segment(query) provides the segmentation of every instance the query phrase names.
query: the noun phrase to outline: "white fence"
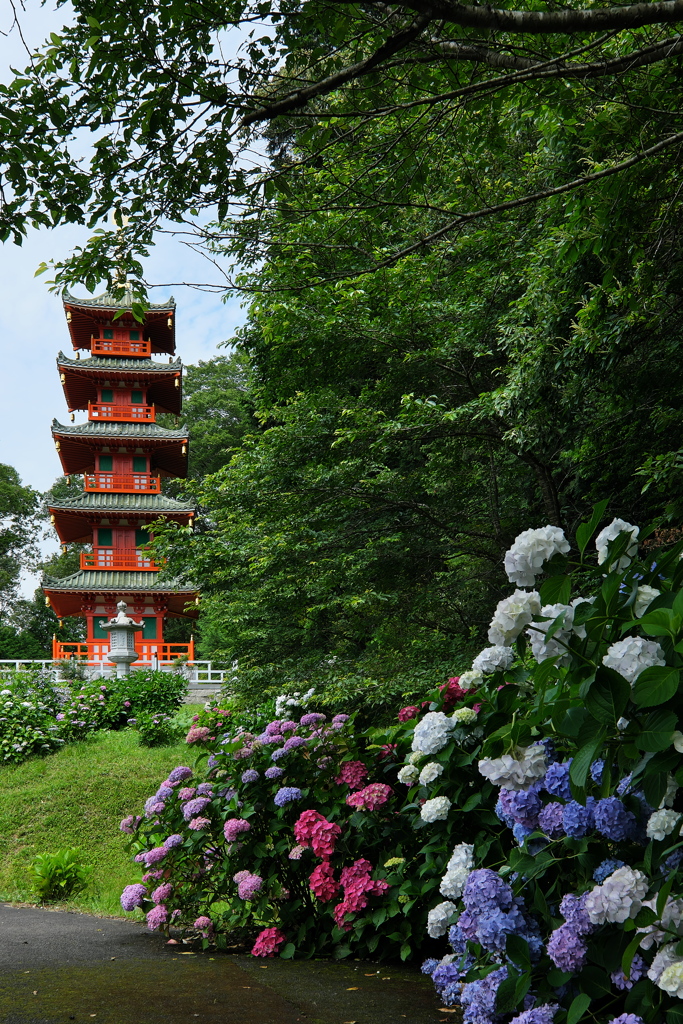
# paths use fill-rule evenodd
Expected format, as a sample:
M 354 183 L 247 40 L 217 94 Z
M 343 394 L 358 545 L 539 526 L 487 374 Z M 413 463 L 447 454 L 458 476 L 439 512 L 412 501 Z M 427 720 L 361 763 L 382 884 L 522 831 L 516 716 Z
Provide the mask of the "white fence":
M 228 681 L 232 673 L 232 669 L 215 667 L 211 661 L 205 660 L 184 664 L 180 670 L 192 687 L 213 686 L 218 688 Z M 0 678 L 7 672 L 37 670 L 47 673 L 55 680 L 59 680 L 59 663 L 48 660 L 0 659 Z M 83 665 L 87 679 L 111 677 L 115 674 L 115 666 L 103 663 L 96 665 Z M 137 662 L 131 668 L 153 668 L 165 671 L 178 671 L 168 664 Z

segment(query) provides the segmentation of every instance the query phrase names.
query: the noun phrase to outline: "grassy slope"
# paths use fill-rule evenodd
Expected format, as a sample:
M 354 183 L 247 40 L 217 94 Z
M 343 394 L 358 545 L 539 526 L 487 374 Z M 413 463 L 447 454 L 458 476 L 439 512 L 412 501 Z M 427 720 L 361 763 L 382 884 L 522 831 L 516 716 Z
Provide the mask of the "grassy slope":
M 52 853 L 61 848 L 78 846 L 84 863 L 95 868 L 88 890 L 68 903 L 71 908 L 98 914 L 124 916 L 118 899 L 124 885 L 140 880 L 140 871 L 124 848 L 128 837 L 119 831 L 119 821 L 130 813 L 140 813 L 145 799 L 152 794 L 171 769 L 178 764 L 194 764 L 194 755 L 183 741 L 171 746 L 150 749 L 140 746 L 136 732 L 127 730 L 119 732 L 100 732 L 83 741 L 68 745 L 47 758 L 34 758 L 19 766 L 0 768 L 0 900 L 32 901 L 30 880 L 26 870 L 37 853 Z

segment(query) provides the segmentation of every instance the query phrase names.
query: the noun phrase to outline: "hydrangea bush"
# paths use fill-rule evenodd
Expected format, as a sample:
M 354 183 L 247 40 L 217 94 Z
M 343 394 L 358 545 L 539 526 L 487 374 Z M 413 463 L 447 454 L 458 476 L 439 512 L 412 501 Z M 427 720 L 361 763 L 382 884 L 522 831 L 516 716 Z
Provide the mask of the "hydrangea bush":
M 125 819 L 136 858 L 146 869 L 142 882 L 126 888 L 124 905 L 142 907 L 152 928 L 176 923 L 221 946 L 235 931 L 252 935 L 254 955 L 409 956 L 430 953 L 423 966 L 447 1007 L 459 1006 L 465 1024 L 646 1024 L 683 1022 L 683 700 L 680 689 L 683 648 L 683 545 L 642 550 L 649 533 L 617 519 L 599 531 L 604 504 L 579 528 L 573 548 L 556 527 L 524 532 L 505 560 L 515 592 L 494 610 L 487 647 L 468 670 L 420 703 L 400 709 L 393 728 L 356 731 L 352 720 L 309 712 L 291 719 L 235 716 L 216 708 L 197 723 L 191 745 L 201 750 L 197 766 L 177 768 L 147 803 L 142 819 Z

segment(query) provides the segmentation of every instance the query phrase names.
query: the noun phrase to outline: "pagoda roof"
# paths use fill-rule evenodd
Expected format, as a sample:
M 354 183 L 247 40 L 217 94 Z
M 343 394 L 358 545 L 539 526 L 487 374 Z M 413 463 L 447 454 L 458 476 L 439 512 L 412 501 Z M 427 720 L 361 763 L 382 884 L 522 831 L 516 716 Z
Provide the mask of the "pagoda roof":
M 77 474 L 94 470 L 94 457 L 96 453 L 106 453 L 122 448 L 133 453 L 153 452 L 155 466 L 167 475 L 182 477 L 187 476 L 187 456 L 188 436 L 187 427 L 176 429 L 165 428 L 153 423 L 129 423 L 102 421 L 91 421 L 81 424 L 62 425 L 55 418 L 52 425 L 52 434 L 59 442 L 59 456 L 66 475 Z
M 69 410 L 87 409 L 89 402 L 97 403 L 97 388 L 103 386 L 112 380 L 130 382 L 131 386 L 141 385 L 148 387 L 147 404 L 154 404 L 160 411 L 179 414 L 182 403 L 182 363 L 179 359 L 165 364 L 142 358 L 91 357 L 83 360 L 68 358 L 61 351 L 57 358 L 57 368 L 64 377 L 63 386 Z
M 199 594 L 197 588 L 174 580 L 156 582 L 156 573 L 94 570 L 81 570 L 62 579 L 44 575 L 40 584 L 50 599 L 54 610 L 59 617 L 81 614 L 81 597 L 92 598 L 93 594 L 114 595 L 120 598 L 135 594 L 164 595 L 168 597 L 168 610 L 171 617 L 197 618 L 200 609 L 194 607 L 186 609 L 187 600 Z M 151 575 L 155 577 L 154 581 L 149 580 Z
M 100 328 L 115 326 L 141 329 L 152 344 L 152 352 L 173 354 L 175 350 L 175 301 L 172 297 L 160 303 L 148 303 L 142 325 L 135 319 L 132 312 L 133 297 L 131 289 L 127 286 L 122 297 L 117 300 L 109 291 L 97 296 L 81 298 L 66 293 L 62 299 L 74 349 L 90 349 L 91 336 L 96 330 L 98 337 Z
M 133 519 L 135 523 L 143 521 L 148 523 L 162 517 L 181 524 L 187 524 L 196 513 L 193 507 L 166 496 L 157 494 L 131 494 L 96 492 L 86 492 L 77 496 L 48 501 L 48 510 L 54 517 L 54 526 L 62 543 L 91 542 L 93 523 L 108 525 L 105 520 Z

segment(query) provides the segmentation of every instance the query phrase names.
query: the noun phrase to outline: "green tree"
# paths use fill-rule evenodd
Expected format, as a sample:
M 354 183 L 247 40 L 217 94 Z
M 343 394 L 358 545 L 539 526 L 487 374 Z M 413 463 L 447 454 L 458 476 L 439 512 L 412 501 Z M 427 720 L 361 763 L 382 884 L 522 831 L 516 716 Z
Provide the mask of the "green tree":
M 22 484 L 19 474 L 12 466 L 0 464 L 0 618 L 8 613 L 16 597 L 22 569 L 30 559 L 36 556 L 37 517 L 39 510 L 39 494 L 31 488 Z

